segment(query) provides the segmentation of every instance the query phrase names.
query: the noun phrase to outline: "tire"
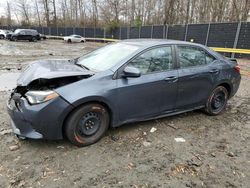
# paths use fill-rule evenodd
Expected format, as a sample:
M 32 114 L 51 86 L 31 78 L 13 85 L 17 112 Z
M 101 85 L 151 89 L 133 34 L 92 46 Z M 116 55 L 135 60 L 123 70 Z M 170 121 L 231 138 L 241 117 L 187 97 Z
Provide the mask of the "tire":
M 36 42 L 37 42 L 37 38 L 36 37 L 32 37 L 31 41 Z
M 0 35 L 0 39 L 5 39 L 5 36 L 4 35 Z
M 70 43 L 72 42 L 71 39 L 68 39 L 67 42 Z
M 222 86 L 217 86 L 212 92 L 208 98 L 205 109 L 204 109 L 207 114 L 213 116 L 221 114 L 225 109 L 226 107 L 229 95 L 229 94 L 226 88 Z
M 109 120 L 110 122 L 109 114 L 106 108 L 99 104 L 95 103 L 91 103 L 82 106 L 78 108 L 71 113 L 67 119 L 65 123 L 65 128 L 64 132 L 69 141 L 73 144 L 80 147 L 87 146 L 95 143 L 103 137 L 109 126 Z
M 12 41 L 13 41 L 17 42 L 17 40 L 18 42 L 17 37 L 12 37 Z
M 83 40 L 81 40 L 81 43 L 85 43 L 85 41 Z

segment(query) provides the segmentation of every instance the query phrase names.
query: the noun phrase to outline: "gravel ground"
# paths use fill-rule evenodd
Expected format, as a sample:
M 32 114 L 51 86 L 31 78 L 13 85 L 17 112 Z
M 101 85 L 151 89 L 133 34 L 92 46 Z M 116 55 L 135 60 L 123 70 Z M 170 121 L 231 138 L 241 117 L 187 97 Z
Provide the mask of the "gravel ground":
M 242 82 L 239 90 L 235 97 L 230 100 L 226 111 L 221 115 L 214 117 L 208 116 L 199 111 L 195 111 L 179 115 L 146 122 L 130 124 L 114 129 L 109 130 L 104 138 L 93 146 L 78 148 L 65 141 L 17 140 L 11 132 L 5 104 L 10 91 L 0 91 L 0 187 L 89 187 L 132 187 L 136 188 L 159 187 L 240 187 L 249 187 L 250 183 L 250 76 L 250 61 L 244 60 L 239 60 L 243 70 Z M 36 59 L 67 58 L 76 57 L 102 45 L 97 43 L 75 44 L 65 44 L 61 41 L 42 41 L 37 43 L 0 41 L 0 76 L 6 73 L 18 73 L 26 63 Z

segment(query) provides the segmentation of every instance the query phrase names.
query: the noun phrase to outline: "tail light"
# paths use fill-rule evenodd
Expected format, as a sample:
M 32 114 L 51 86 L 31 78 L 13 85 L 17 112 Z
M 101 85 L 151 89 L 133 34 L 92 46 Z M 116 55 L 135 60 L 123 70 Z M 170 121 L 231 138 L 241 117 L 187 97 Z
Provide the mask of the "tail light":
M 239 73 L 240 73 L 240 65 L 237 63 L 234 67 L 235 70 Z

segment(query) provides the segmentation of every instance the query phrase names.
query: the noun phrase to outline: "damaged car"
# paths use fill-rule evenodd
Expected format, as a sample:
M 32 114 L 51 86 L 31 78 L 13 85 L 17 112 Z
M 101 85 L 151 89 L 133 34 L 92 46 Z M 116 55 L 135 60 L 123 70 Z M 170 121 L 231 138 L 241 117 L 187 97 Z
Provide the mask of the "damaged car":
M 110 127 L 115 127 L 132 122 L 143 121 L 177 114 L 197 109 L 203 109 L 208 115 L 218 115 L 224 111 L 228 100 L 235 95 L 239 87 L 241 78 L 240 73 L 240 68 L 235 59 L 228 59 L 200 44 L 169 40 L 137 39 L 139 40 L 127 40 L 110 44 L 73 60 L 42 60 L 29 64 L 25 69 L 17 81 L 17 86 L 12 93 L 7 103 L 13 131 L 19 138 L 25 138 L 55 140 L 66 138 L 76 146 L 84 146 L 92 144 L 98 141 Z

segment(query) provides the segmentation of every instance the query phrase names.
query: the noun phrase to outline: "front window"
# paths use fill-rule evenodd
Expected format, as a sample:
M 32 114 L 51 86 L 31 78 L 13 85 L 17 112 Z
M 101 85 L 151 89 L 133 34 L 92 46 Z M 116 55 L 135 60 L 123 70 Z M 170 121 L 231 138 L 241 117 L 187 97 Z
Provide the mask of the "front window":
M 133 60 L 128 64 L 128 66 L 132 66 L 138 68 L 142 74 L 144 74 L 156 72 L 161 72 L 170 70 L 173 68 L 173 64 L 172 51 L 170 46 L 166 46 L 162 47 L 151 49 L 140 55 Z
M 133 54 L 139 47 L 133 45 L 121 43 L 114 43 L 116 44 L 111 44 L 94 51 L 90 53 L 85 55 L 78 59 L 77 64 L 81 65 L 91 70 L 98 71 L 104 71 L 109 69 L 127 57 Z

